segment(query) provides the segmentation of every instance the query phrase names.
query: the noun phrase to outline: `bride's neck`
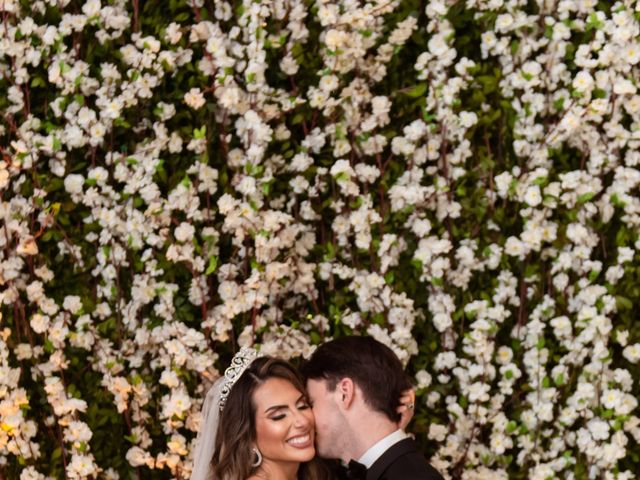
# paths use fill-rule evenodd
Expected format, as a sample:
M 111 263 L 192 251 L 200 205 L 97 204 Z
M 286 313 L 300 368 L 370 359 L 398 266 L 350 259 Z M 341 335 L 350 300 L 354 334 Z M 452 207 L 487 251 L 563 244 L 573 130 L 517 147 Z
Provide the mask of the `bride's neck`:
M 268 480 L 296 480 L 300 464 L 296 462 L 269 462 L 265 461 L 258 469 L 255 476 L 261 479 Z

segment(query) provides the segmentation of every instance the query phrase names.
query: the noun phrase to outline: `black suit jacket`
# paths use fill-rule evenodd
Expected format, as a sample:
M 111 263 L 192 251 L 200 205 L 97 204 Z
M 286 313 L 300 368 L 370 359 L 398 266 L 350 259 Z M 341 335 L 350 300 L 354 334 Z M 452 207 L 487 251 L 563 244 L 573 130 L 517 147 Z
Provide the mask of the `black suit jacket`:
M 407 438 L 391 446 L 382 456 L 377 459 L 367 472 L 366 480 L 443 480 L 443 478 L 427 461 L 421 453 L 417 450 L 415 443 L 411 438 Z

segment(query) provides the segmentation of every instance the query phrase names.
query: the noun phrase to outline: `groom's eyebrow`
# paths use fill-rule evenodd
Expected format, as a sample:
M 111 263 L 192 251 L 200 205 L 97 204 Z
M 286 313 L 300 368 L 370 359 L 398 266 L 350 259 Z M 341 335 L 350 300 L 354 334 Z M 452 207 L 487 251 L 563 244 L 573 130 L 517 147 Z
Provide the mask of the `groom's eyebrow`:
M 267 413 L 274 410 L 278 410 L 280 409 L 287 408 L 287 405 L 273 405 L 275 406 L 268 407 L 265 411 L 265 413 Z M 303 395 L 301 395 L 296 401 L 295 403 L 297 403 L 301 401 L 302 400 L 306 400 L 305 396 Z

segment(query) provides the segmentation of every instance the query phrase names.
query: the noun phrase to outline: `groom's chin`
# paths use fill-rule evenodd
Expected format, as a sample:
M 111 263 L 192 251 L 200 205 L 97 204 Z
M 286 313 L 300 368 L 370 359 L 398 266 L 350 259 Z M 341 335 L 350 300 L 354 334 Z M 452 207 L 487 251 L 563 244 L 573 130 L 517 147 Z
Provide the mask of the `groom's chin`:
M 316 454 L 320 457 L 326 459 L 335 459 L 338 458 L 334 456 L 330 449 L 325 448 L 320 444 L 316 441 Z

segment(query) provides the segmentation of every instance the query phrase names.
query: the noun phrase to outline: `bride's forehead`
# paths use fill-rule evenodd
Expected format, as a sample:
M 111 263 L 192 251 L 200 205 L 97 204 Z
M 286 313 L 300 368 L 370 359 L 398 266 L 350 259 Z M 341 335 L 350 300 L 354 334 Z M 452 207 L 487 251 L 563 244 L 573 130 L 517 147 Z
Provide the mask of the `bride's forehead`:
M 255 389 L 253 397 L 257 405 L 259 403 L 270 402 L 274 400 L 285 400 L 294 402 L 302 396 L 305 392 L 300 392 L 291 382 L 282 378 L 274 377 L 266 380 Z

